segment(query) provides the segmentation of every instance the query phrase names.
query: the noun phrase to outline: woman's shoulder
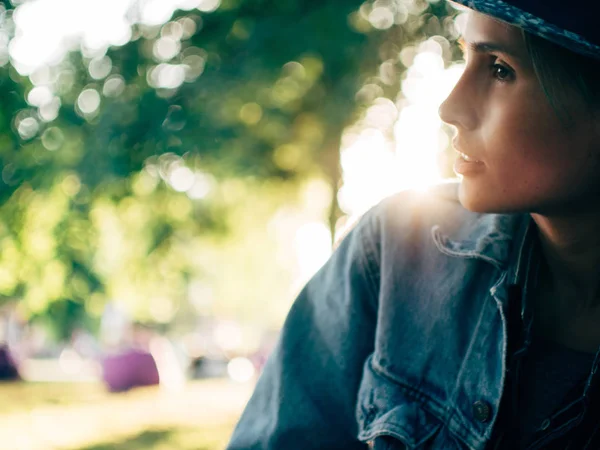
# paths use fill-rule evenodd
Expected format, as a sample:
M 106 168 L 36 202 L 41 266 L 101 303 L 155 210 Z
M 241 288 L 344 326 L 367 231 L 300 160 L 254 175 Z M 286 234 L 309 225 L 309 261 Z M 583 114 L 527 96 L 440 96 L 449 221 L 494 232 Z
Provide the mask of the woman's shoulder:
M 525 216 L 521 214 L 497 214 L 472 212 L 463 207 L 459 200 L 459 181 L 448 181 L 431 187 L 425 190 L 407 190 L 399 192 L 383 200 L 364 215 L 360 222 L 368 230 L 369 240 L 382 254 L 388 251 L 403 252 L 409 249 L 414 252 L 429 249 L 453 256 L 480 257 L 499 266 L 503 265 L 508 255 L 513 238 Z
M 491 218 L 492 215 L 472 212 L 463 207 L 459 200 L 459 181 L 453 180 L 431 186 L 426 189 L 415 189 L 403 190 L 384 199 L 367 213 L 367 220 L 376 222 L 384 231 L 390 229 L 416 232 L 429 230 L 434 226 L 438 226 L 450 234 L 468 228 L 470 224 L 476 223 Z
M 401 212 L 412 214 L 435 214 L 441 207 L 445 213 L 451 212 L 456 214 L 469 213 L 461 204 L 459 200 L 459 192 L 460 182 L 457 180 L 451 180 L 420 189 L 406 189 L 389 196 L 381 201 L 374 209 L 374 212 L 385 215 L 396 215 Z

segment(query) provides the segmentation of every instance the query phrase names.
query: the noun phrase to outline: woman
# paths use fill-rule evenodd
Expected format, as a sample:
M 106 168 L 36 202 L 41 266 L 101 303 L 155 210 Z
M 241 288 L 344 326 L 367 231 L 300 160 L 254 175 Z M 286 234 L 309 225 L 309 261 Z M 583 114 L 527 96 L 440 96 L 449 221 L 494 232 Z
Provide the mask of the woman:
M 471 9 L 464 34 L 466 70 L 439 112 L 443 120 L 456 128 L 457 171 L 463 182 L 440 185 L 427 194 L 405 192 L 388 199 L 369 212 L 341 244 L 324 268 L 308 283 L 290 311 L 279 342 L 233 435 L 229 449 L 431 449 L 600 449 L 600 374 L 596 374 L 600 344 L 600 109 L 600 62 L 600 34 L 594 22 L 600 7 L 555 1 L 511 0 L 459 0 Z

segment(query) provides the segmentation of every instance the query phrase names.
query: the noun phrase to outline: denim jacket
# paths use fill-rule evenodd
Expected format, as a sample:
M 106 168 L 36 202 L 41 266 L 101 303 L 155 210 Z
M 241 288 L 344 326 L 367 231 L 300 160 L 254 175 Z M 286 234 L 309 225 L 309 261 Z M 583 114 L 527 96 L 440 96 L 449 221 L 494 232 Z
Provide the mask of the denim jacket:
M 303 289 L 290 310 L 279 341 L 232 436 L 228 449 L 262 449 L 295 450 L 320 449 L 377 449 L 484 450 L 491 436 L 503 392 L 507 343 L 507 291 L 519 269 L 528 215 L 475 214 L 464 209 L 457 200 L 458 183 L 442 184 L 425 193 L 403 192 L 387 199 L 367 213 L 343 241 L 326 264 Z

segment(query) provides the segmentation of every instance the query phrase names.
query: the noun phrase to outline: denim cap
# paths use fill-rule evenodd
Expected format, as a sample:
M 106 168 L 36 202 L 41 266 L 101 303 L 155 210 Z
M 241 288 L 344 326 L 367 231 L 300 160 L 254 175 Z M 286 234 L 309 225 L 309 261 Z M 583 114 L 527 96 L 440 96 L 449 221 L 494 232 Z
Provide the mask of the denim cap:
M 557 0 L 451 0 L 452 2 L 493 17 L 512 25 L 519 27 L 531 34 L 539 36 L 577 53 L 591 57 L 600 59 L 600 0 L 593 0 L 584 2 Z

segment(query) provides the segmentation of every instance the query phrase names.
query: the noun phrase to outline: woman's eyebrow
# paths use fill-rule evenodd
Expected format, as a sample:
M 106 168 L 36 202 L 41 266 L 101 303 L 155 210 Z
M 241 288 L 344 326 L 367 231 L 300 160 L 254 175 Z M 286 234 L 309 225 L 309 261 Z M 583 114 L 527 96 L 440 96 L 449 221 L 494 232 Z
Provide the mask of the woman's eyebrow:
M 508 46 L 499 43 L 489 42 L 467 42 L 462 37 L 457 41 L 463 53 L 469 50 L 478 53 L 502 53 L 517 59 L 521 59 L 521 55 L 516 51 Z

